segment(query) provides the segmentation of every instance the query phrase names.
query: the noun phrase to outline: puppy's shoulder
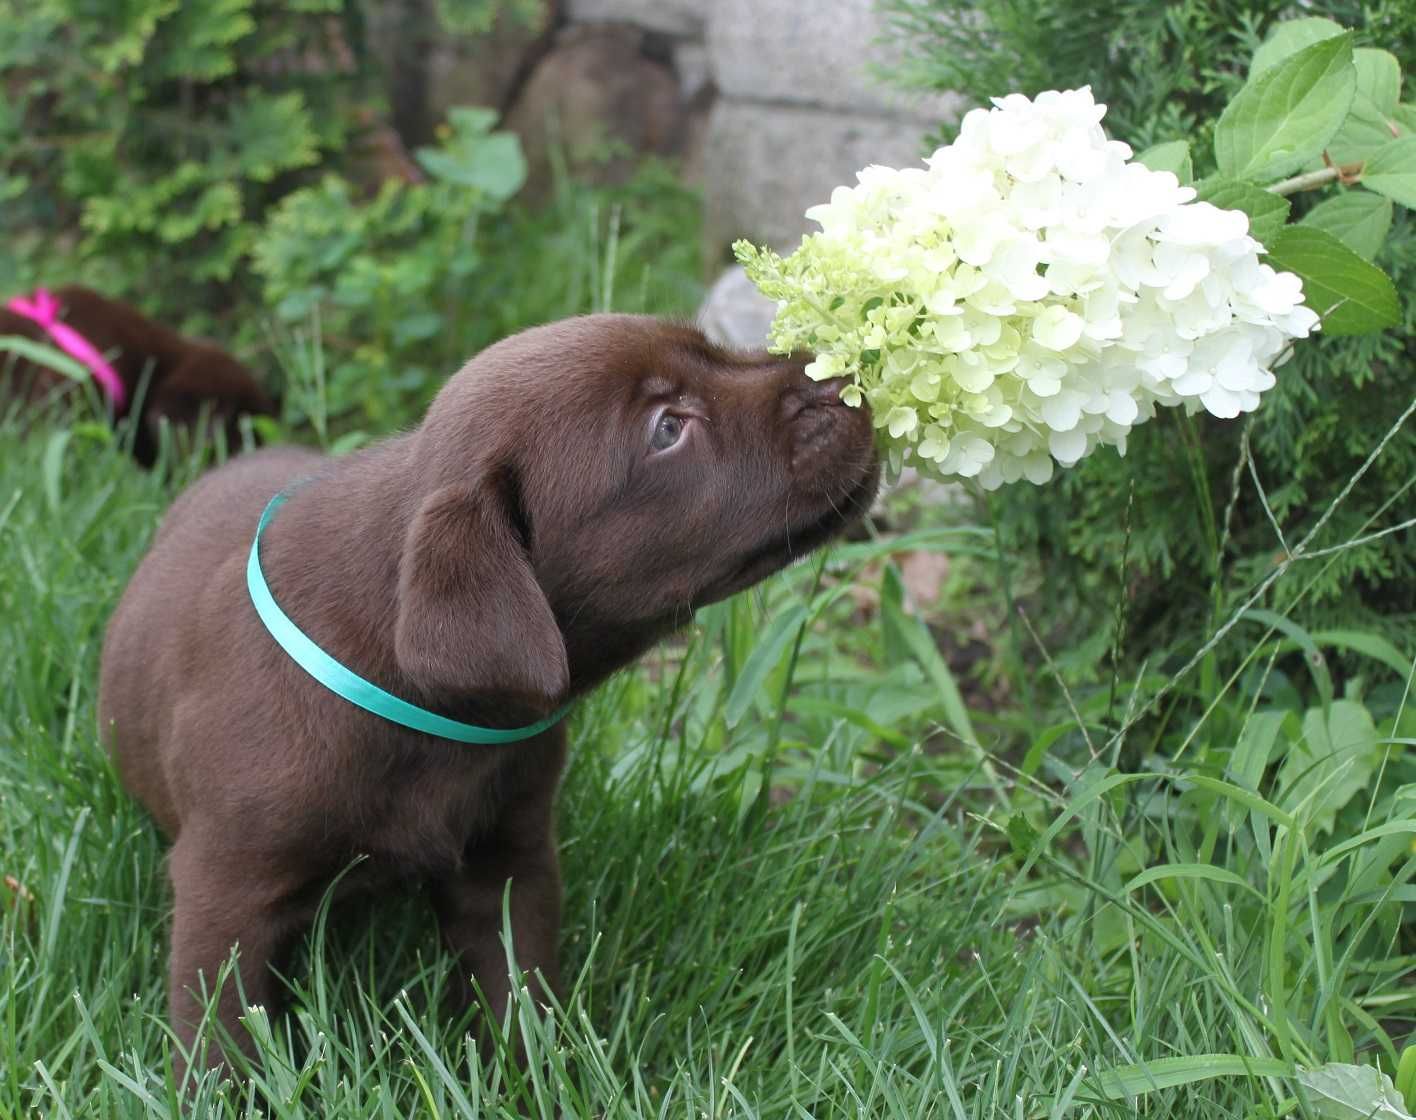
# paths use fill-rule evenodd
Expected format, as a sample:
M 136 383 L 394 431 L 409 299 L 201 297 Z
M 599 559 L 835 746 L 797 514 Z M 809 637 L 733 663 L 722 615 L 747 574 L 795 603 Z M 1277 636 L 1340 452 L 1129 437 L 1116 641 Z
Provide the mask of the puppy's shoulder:
M 277 447 L 246 454 L 204 475 L 187 488 L 171 506 L 155 539 L 156 544 L 193 521 L 207 531 L 235 524 L 246 537 L 265 505 L 276 493 L 319 472 L 329 461 L 321 454 L 303 448 Z M 218 538 L 224 534 L 218 531 L 208 535 Z

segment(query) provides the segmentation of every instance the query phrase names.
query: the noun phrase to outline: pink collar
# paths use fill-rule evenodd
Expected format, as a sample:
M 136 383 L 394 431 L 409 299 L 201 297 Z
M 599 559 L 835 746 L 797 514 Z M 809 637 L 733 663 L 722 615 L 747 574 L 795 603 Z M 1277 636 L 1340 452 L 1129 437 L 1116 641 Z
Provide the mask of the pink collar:
M 112 366 L 95 347 L 76 330 L 58 319 L 60 303 L 47 289 L 38 288 L 30 299 L 15 297 L 6 304 L 7 309 L 36 323 L 44 329 L 59 348 L 85 366 L 108 398 L 120 409 L 124 406 L 126 395 L 124 384 Z

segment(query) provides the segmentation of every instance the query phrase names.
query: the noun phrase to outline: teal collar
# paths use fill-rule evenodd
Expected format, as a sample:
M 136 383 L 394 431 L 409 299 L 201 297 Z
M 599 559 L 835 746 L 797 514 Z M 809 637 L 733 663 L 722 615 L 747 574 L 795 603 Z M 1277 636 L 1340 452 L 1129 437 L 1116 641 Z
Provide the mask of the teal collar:
M 257 613 L 270 634 L 292 660 L 326 688 L 350 702 L 382 718 L 423 733 L 460 742 L 478 744 L 503 744 L 529 739 L 549 729 L 565 716 L 567 708 L 529 726 L 507 729 L 493 729 L 452 720 L 400 699 L 358 675 L 318 646 L 284 612 L 273 597 L 260 567 L 259 552 L 261 535 L 289 495 L 284 491 L 273 496 L 260 517 L 247 562 L 247 589 Z

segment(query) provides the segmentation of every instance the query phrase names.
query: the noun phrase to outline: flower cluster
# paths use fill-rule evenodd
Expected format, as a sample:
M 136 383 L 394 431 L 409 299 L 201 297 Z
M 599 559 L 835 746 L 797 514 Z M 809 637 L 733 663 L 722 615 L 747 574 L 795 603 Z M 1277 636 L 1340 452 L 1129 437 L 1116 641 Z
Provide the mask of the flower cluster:
M 822 226 L 786 259 L 740 241 L 734 248 L 757 287 L 779 303 L 770 338 L 773 350 L 814 352 L 808 373 L 815 378 L 847 377 L 846 403 L 869 402 L 892 469 L 909 461 L 932 475 L 975 477 L 987 489 L 1025 477 L 1039 484 L 1104 444 L 1123 450 L 1130 428 L 1153 416 L 1157 405 L 1183 405 L 1227 418 L 1255 409 L 1291 339 L 1305 337 L 1317 324 L 1297 277 L 1262 264 L 1245 215 L 1202 202 L 1173 175 L 1130 162 L 1130 147 L 1106 138 L 1100 124 L 1106 109 L 1086 89 L 1004 97 L 965 116 L 959 137 L 916 168 L 869 167 L 806 215 Z

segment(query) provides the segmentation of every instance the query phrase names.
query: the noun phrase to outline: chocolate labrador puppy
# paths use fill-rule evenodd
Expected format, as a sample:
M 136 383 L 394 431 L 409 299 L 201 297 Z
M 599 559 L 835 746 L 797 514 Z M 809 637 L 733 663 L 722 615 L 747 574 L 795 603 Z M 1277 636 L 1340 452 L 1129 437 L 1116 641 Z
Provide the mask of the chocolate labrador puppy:
M 51 290 L 60 305 L 59 318 L 108 359 L 124 390 L 122 404 L 114 408 L 115 418 L 126 415 L 135 404 L 140 410 L 133 431 L 133 455 L 142 466 L 152 466 L 158 452 L 161 419 L 166 418 L 177 429 L 191 431 L 207 412 L 210 423 L 224 429 L 229 449 L 240 447 L 239 416 L 274 415 L 275 405 L 246 367 L 214 344 L 188 338 L 145 316 L 134 307 L 75 284 Z M 72 387 L 73 383 L 59 374 L 21 358 L 0 354 L 0 394 L 35 401 Z M 42 342 L 52 342 L 48 330 L 34 319 L 8 309 L 0 301 L 0 335 L 16 335 Z
M 499 1015 L 510 996 L 500 933 L 506 884 L 516 959 L 555 986 L 560 893 L 552 806 L 567 747 L 563 724 L 507 746 L 466 745 L 405 728 L 350 703 L 309 676 L 274 641 L 247 596 L 246 567 L 262 509 L 281 490 L 291 496 L 261 535 L 259 561 L 275 601 L 320 648 L 393 695 L 450 718 L 493 728 L 520 727 L 552 714 L 691 618 L 694 609 L 748 587 L 824 542 L 867 509 L 879 481 L 869 413 L 840 404 L 837 384 L 807 380 L 801 360 L 721 351 L 692 328 L 638 316 L 594 315 L 536 328 L 493 345 L 447 382 L 417 429 L 337 461 L 288 448 L 255 452 L 204 476 L 176 501 L 117 607 L 103 648 L 99 719 L 123 781 L 172 839 L 171 1014 L 180 1038 L 190 1044 L 201 1007 L 196 997 L 237 945 L 246 1001 L 273 1005 L 278 984 L 269 967 L 310 919 L 329 883 L 359 855 L 367 856 L 340 884 L 367 890 L 419 881 L 430 884 L 443 937 Z M 221 1022 L 240 1040 L 238 993 L 228 982 L 218 1004 Z

